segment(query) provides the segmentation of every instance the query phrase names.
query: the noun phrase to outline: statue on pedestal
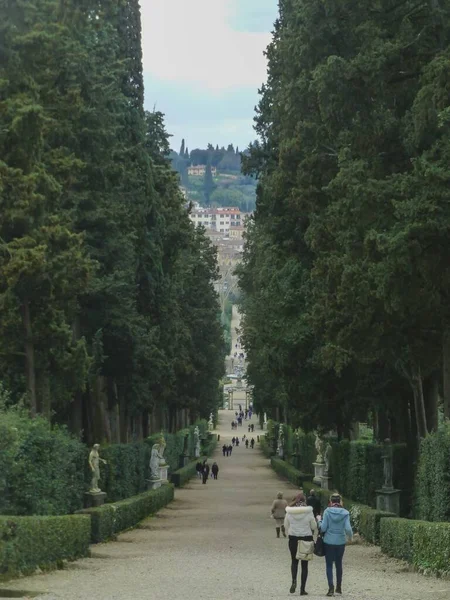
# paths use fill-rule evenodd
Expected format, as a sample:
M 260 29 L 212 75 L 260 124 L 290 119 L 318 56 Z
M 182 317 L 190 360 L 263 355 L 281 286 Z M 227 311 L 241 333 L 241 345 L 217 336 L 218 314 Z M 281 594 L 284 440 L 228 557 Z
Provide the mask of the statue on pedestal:
M 324 451 L 324 443 L 320 436 L 316 433 L 315 447 L 317 452 L 316 463 L 324 463 L 324 455 L 323 457 Z
M 159 460 L 159 466 L 166 466 L 167 464 L 164 456 L 164 452 L 166 448 L 166 442 L 164 437 L 161 433 L 161 435 L 158 446 L 159 446 L 158 450 Z
M 209 429 L 211 432 L 214 428 L 213 415 L 211 412 L 208 424 Z
M 284 436 L 283 427 L 280 423 L 279 427 L 278 438 L 277 450 L 277 454 L 281 457 L 285 456 L 284 455 Z
M 393 451 L 390 439 L 388 438 L 384 440 L 384 452 L 382 457 L 383 459 L 383 471 L 384 479 L 383 488 L 388 489 L 393 489 Z
M 107 462 L 99 456 L 99 451 L 100 445 L 95 443 L 89 455 L 89 465 L 91 469 L 92 473 L 91 487 L 89 491 L 92 493 L 100 493 L 101 489 L 99 488 L 98 483 L 100 479 L 100 470 L 99 465 L 101 461 L 106 466 Z
M 160 463 L 160 446 L 158 443 L 153 445 L 151 453 L 150 464 L 149 462 L 150 470 L 150 480 L 160 480 L 160 469 L 159 471 Z
M 195 453 L 195 457 L 199 457 L 201 452 L 200 438 L 200 434 L 198 426 L 197 425 L 194 429 L 194 437 Z
M 325 464 L 324 475 L 328 477 L 330 466 L 331 457 L 332 453 L 332 447 L 330 443 L 328 442 L 325 449 L 324 460 Z

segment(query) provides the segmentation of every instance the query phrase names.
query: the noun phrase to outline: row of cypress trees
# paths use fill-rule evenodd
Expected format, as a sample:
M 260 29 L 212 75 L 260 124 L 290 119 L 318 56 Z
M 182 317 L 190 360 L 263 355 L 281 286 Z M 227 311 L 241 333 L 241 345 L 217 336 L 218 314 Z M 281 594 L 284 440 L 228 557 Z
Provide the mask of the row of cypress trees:
M 224 348 L 213 282 L 217 276 L 216 253 L 202 232 L 193 229 L 168 160 L 169 146 L 162 113 L 144 111 L 140 9 L 138 0 L 1 0 L 0 13 L 0 376 L 15 402 L 25 401 L 32 415 L 40 413 L 57 422 L 68 424 L 73 432 L 83 431 L 86 440 L 125 441 L 147 435 L 153 429 L 163 427 L 174 430 L 199 416 L 207 416 L 217 404 L 218 382 L 222 373 Z
M 450 417 L 450 200 L 450 116 L 449 85 L 450 63 L 450 13 L 448 3 L 438 0 L 356 0 L 280 0 L 280 13 L 268 51 L 269 79 L 262 91 L 255 122 L 260 139 L 245 162 L 247 171 L 260 176 L 256 215 L 248 235 L 240 283 L 243 290 L 244 335 L 249 361 L 249 377 L 255 385 L 255 402 L 263 410 L 309 428 L 337 429 L 341 436 L 352 435 L 353 422 L 370 420 L 378 439 L 408 440 L 417 448 L 416 441 L 437 428 L 441 419 Z

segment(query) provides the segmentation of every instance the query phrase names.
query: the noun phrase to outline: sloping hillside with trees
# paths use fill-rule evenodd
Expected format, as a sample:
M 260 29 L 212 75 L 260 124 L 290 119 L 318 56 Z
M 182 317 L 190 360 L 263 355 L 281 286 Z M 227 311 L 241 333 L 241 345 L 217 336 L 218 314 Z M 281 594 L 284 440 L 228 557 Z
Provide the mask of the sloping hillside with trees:
M 185 190 L 189 199 L 206 206 L 234 206 L 245 212 L 251 212 L 255 209 L 256 193 L 256 180 L 250 176 L 241 173 L 242 157 L 246 152 L 241 152 L 231 144 L 227 148 L 210 145 L 205 149 L 195 149 L 190 151 L 183 139 L 179 152 L 172 151 L 170 156 L 174 170 L 178 173 L 180 183 Z M 189 175 L 189 167 L 201 165 L 207 167 L 204 176 Z

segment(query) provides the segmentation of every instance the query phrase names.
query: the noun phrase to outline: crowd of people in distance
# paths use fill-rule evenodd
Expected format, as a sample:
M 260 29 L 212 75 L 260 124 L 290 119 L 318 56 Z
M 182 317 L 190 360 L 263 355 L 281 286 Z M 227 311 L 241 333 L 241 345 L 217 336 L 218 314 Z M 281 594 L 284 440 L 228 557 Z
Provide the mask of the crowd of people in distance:
M 306 588 L 309 562 L 313 557 L 315 550 L 315 538 L 320 538 L 323 544 L 328 585 L 327 597 L 331 597 L 335 594 L 342 594 L 343 560 L 346 542 L 353 538 L 349 512 L 344 508 L 342 499 L 339 493 L 335 492 L 330 496 L 329 503 L 322 516 L 320 499 L 316 495 L 314 490 L 310 490 L 310 494 L 307 498 L 301 488 L 299 492 L 289 505 L 283 497 L 283 493 L 279 492 L 271 507 L 271 516 L 275 519 L 276 533 L 277 537 L 288 537 L 288 545 L 291 557 L 291 570 L 292 580 L 290 593 L 295 593 L 297 586 L 297 578 L 299 563 L 301 563 L 300 595 L 308 595 Z M 336 571 L 336 586 L 334 586 L 333 565 Z

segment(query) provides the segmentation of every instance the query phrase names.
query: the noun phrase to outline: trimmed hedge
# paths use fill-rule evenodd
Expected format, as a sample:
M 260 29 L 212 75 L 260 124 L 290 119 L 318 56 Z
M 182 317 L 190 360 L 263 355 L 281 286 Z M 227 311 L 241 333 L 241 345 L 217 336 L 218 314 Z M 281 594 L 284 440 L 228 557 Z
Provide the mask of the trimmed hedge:
M 133 497 L 114 503 L 95 508 L 85 509 L 79 513 L 90 515 L 91 519 L 91 542 L 98 543 L 115 537 L 117 533 L 136 526 L 142 520 L 155 513 L 160 509 L 172 501 L 174 497 L 174 487 L 170 484 L 166 484 L 155 490 L 149 491 Z
M 419 464 L 416 481 L 416 518 L 431 521 L 450 521 L 450 424 L 445 424 L 436 432 L 429 435 L 421 441 Z
M 262 436 L 261 435 L 259 445 L 260 443 L 260 449 L 266 458 L 270 458 L 274 453 L 272 446 L 268 441 L 266 437 L 267 436 Z
M 450 523 L 434 523 L 396 518 L 381 520 L 381 531 L 380 538 L 382 551 L 390 556 L 405 560 L 421 571 L 432 573 L 441 576 L 450 576 Z
M 369 506 L 375 507 L 376 497 L 376 490 L 381 488 L 383 483 L 383 445 L 360 441 L 352 441 L 345 440 L 340 442 L 332 442 L 332 450 L 330 470 L 333 483 L 343 495 L 351 498 L 356 502 Z M 393 449 L 394 485 L 401 490 L 400 508 L 402 516 L 410 514 L 411 508 L 411 500 L 413 485 L 413 467 L 410 452 L 405 444 L 394 444 Z
M 65 427 L 52 426 L 42 417 L 31 420 L 28 414 L 17 409 L 4 410 L 0 406 L 0 514 L 17 516 L 36 515 L 59 515 L 73 512 L 83 507 L 83 495 L 85 488 L 84 471 L 88 456 L 87 448 L 76 438 L 70 435 Z
M 271 460 L 271 465 L 275 472 L 279 475 L 286 478 L 294 485 L 298 487 L 302 487 L 304 483 L 310 478 L 310 476 L 302 473 L 296 469 L 290 464 L 283 460 L 272 455 Z
M 87 516 L 79 515 L 70 516 L 0 517 L 0 580 L 4 581 L 22 575 L 32 574 L 37 568 L 48 569 L 60 566 L 63 560 L 74 560 L 89 555 L 89 546 L 91 534 L 91 527 L 90 520 Z
M 380 531 L 381 523 L 385 520 L 398 517 L 396 514 L 375 509 L 365 505 L 360 504 L 344 498 L 344 506 L 349 510 L 351 519 L 352 526 L 354 530 L 361 534 L 367 542 L 378 545 L 380 544 Z

